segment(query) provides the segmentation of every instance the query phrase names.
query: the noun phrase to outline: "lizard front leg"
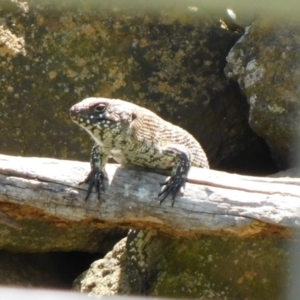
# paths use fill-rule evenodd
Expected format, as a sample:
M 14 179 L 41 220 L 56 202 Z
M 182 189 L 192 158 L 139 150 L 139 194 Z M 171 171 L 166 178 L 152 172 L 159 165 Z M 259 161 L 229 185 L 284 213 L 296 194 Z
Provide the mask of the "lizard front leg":
M 166 199 L 169 194 L 173 195 L 172 196 L 172 206 L 174 206 L 176 196 L 180 190 L 185 184 L 187 179 L 187 175 L 189 171 L 191 164 L 191 157 L 189 151 L 183 147 L 179 145 L 172 145 L 164 150 L 163 153 L 166 155 L 175 157 L 177 162 L 173 168 L 171 175 L 165 182 L 160 185 L 163 186 L 162 190 L 159 194 L 158 197 L 162 196 L 162 199 L 160 200 L 160 204 Z
M 86 202 L 91 193 L 93 187 L 96 187 L 95 188 L 97 195 L 98 200 L 100 200 L 101 196 L 101 190 L 104 191 L 104 178 L 106 177 L 103 170 L 106 163 L 108 159 L 108 156 L 98 144 L 95 144 L 92 148 L 90 159 L 91 170 L 86 179 L 79 183 L 80 184 L 87 183 L 88 187 L 87 193 L 85 199 Z

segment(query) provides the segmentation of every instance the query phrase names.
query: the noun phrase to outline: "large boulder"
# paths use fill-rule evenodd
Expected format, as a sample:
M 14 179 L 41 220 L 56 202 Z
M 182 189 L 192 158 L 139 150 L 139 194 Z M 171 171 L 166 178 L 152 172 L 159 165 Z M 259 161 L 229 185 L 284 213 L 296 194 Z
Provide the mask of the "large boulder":
M 271 150 L 273 157 L 281 169 L 294 166 L 299 164 L 299 146 L 300 134 L 299 130 L 300 110 L 299 86 L 300 74 L 300 52 L 298 51 L 300 44 L 300 28 L 298 22 L 294 22 L 286 23 L 263 20 L 258 20 L 246 29 L 245 33 L 238 41 L 228 54 L 227 59 L 227 65 L 225 69 L 226 75 L 230 78 L 236 80 L 239 84 L 241 89 L 246 96 L 250 106 L 249 123 L 252 129 L 267 142 Z
M 263 237 L 252 239 L 247 239 L 232 237 L 205 236 L 193 239 L 177 239 L 160 236 L 154 233 L 144 232 L 138 237 L 141 241 L 140 251 L 145 258 L 138 257 L 131 259 L 130 249 L 126 248 L 125 239 L 117 244 L 111 253 L 110 251 L 105 258 L 94 262 L 89 269 L 76 279 L 74 286 L 76 290 L 98 296 L 105 295 L 128 294 L 138 294 L 142 293 L 150 295 L 170 298 L 215 299 L 221 300 L 230 299 L 236 300 L 243 299 L 285 299 L 285 287 L 287 280 L 287 264 L 291 249 L 287 248 L 287 244 L 283 243 L 282 239 L 275 236 Z M 141 276 L 141 273 L 136 271 L 134 266 L 137 258 L 140 265 L 144 268 L 146 276 Z
M 248 105 L 241 94 L 237 85 L 225 77 L 223 70 L 226 63 L 225 59 L 229 51 L 241 34 L 220 28 L 219 20 L 221 15 L 220 10 L 210 14 L 197 7 L 189 7 L 184 3 L 179 3 L 171 7 L 165 4 L 147 10 L 139 5 L 139 1 L 133 1 L 125 6 L 119 1 L 106 3 L 90 0 L 86 1 L 38 1 L 29 2 L 8 1 L 0 4 L 0 27 L 1 37 L 0 50 L 1 62 L 0 137 L 0 152 L 13 155 L 38 156 L 88 160 L 91 143 L 90 138 L 69 120 L 68 111 L 71 105 L 88 96 L 99 96 L 124 99 L 145 106 L 170 121 L 185 128 L 201 142 L 213 168 L 250 172 L 254 170 L 263 171 L 272 164 L 266 144 L 251 129 L 248 124 Z

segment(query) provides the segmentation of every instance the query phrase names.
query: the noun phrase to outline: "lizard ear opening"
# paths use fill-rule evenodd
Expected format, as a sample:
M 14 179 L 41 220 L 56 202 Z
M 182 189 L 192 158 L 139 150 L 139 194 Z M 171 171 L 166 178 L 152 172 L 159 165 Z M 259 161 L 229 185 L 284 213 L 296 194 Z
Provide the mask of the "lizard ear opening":
M 132 121 L 136 119 L 137 117 L 136 113 L 133 112 L 132 115 Z

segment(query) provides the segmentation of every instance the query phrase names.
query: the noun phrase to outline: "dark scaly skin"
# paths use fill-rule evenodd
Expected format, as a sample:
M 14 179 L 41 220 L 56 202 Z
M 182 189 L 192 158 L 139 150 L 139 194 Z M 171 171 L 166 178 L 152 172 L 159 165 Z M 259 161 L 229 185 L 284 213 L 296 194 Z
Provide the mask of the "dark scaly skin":
M 160 170 L 170 170 L 171 176 L 162 184 L 163 188 L 159 195 L 161 204 L 169 194 L 172 196 L 172 207 L 179 191 L 186 183 L 187 175 L 191 165 L 206 168 L 210 168 L 205 154 L 199 143 L 187 131 L 164 120 L 149 110 L 134 104 L 121 100 L 102 98 L 87 98 L 71 107 L 70 112 L 72 120 L 87 131 L 96 142 L 92 149 L 91 158 L 91 172 L 83 182 L 89 184 L 86 200 L 87 200 L 94 186 L 99 200 L 103 189 L 104 167 L 110 156 L 120 164 L 126 166 L 137 166 Z
M 150 231 L 138 230 L 130 229 L 127 236 L 126 243 L 126 251 L 131 263 L 132 267 L 136 270 L 138 274 L 137 278 L 139 278 L 139 285 L 140 289 L 139 293 L 146 296 L 149 294 L 151 285 L 149 278 L 149 266 L 147 256 L 145 253 L 145 249 L 152 239 L 156 234 L 154 231 Z

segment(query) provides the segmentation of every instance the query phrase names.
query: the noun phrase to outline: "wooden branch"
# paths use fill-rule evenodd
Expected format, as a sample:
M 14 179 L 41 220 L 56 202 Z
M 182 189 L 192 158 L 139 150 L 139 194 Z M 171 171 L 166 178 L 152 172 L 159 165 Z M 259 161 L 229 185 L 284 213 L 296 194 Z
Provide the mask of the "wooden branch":
M 51 215 L 66 220 L 80 222 L 98 222 L 104 228 L 114 227 L 143 228 L 160 230 L 166 233 L 188 236 L 206 233 L 242 235 L 251 235 L 262 232 L 272 234 L 278 234 L 284 236 L 290 233 L 290 229 L 300 227 L 300 180 L 292 178 L 263 178 L 244 176 L 209 170 L 193 168 L 190 173 L 184 196 L 176 198 L 174 207 L 171 207 L 171 199 L 167 198 L 160 206 L 157 197 L 159 189 L 159 183 L 164 181 L 166 177 L 155 173 L 125 168 L 112 164 L 106 166 L 108 177 L 107 188 L 100 203 L 96 198 L 95 192 L 85 203 L 86 186 L 77 186 L 78 182 L 85 178 L 89 170 L 89 164 L 81 162 L 60 160 L 45 158 L 29 158 L 0 155 L 0 202 L 11 203 L 23 206 L 34 207 L 47 215 Z M 12 220 L 11 224 L 0 214 L 0 222 L 13 226 L 17 226 Z

